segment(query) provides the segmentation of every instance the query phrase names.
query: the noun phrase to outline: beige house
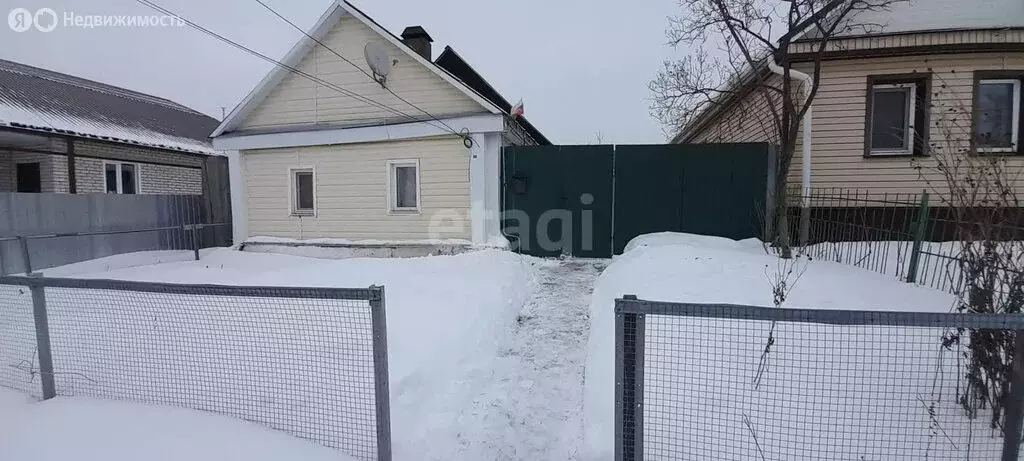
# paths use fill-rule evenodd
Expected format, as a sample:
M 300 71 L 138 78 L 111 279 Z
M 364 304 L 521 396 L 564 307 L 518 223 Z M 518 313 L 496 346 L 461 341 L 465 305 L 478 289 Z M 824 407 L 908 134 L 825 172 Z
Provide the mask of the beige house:
M 416 241 L 440 239 L 458 239 L 480 244 L 499 241 L 499 227 L 501 147 L 508 145 L 547 144 L 546 138 L 523 118 L 510 116 L 511 105 L 449 47 L 433 61 L 430 36 L 420 27 L 409 27 L 397 38 L 348 2 L 336 1 L 313 28 L 260 83 L 213 133 L 215 147 L 228 151 L 232 161 L 232 202 L 236 243 L 257 235 L 301 239 L 326 238 Z M 385 63 L 382 69 L 369 66 L 372 59 Z
M 819 91 L 812 104 L 811 187 L 855 189 L 872 193 L 916 193 L 926 189 L 941 191 L 946 186 L 936 168 L 936 157 L 960 150 L 1005 155 L 1010 168 L 1019 171 L 1024 166 L 1022 98 L 1024 79 L 1024 2 L 1017 0 L 985 0 L 984 5 L 960 0 L 913 0 L 886 11 L 866 12 L 856 20 L 883 25 L 879 34 L 840 37 L 830 43 L 821 66 Z M 677 143 L 700 143 L 774 141 L 767 124 L 771 117 L 760 97 L 748 90 L 707 109 L 672 140 Z M 813 72 L 810 43 L 797 41 L 793 46 L 794 69 L 807 73 Z M 802 173 L 802 144 L 797 146 L 789 177 L 790 184 L 800 184 Z M 764 69 L 746 76 L 747 88 L 757 79 L 780 78 Z

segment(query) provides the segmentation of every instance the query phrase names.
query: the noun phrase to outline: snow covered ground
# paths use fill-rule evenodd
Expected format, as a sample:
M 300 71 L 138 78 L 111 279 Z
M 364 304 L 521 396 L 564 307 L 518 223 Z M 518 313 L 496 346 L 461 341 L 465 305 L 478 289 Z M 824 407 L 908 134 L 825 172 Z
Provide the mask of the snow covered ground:
M 769 323 L 654 316 L 647 319 L 648 343 L 646 355 L 649 377 L 645 380 L 648 459 L 967 459 L 998 459 L 1002 441 L 993 437 L 985 415 L 971 423 L 955 401 L 955 388 L 963 376 L 954 353 L 939 354 L 942 330 L 778 324 L 771 363 L 758 388 L 753 386 L 768 333 Z M 647 300 L 773 306 L 769 280 L 779 261 L 765 254 L 759 242 L 684 235 L 661 234 L 637 238 L 626 253 L 614 261 L 597 281 L 591 307 L 591 329 L 586 371 L 584 459 L 612 460 L 614 409 L 614 299 L 630 293 Z M 895 281 L 892 277 L 833 262 L 812 261 L 796 284 L 783 308 L 949 312 L 954 298 L 944 292 Z
M 0 387 L 0 460 L 62 461 L 213 461 L 234 460 L 257 461 L 349 461 L 353 459 L 325 447 L 252 423 L 210 413 L 177 408 L 82 398 L 62 398 L 36 403 L 25 394 Z
M 458 459 L 605 460 L 612 459 L 614 364 L 614 299 L 630 293 L 649 300 L 773 305 L 768 277 L 778 260 L 765 254 L 760 242 L 675 234 L 640 236 L 615 261 L 543 260 L 495 250 L 426 258 L 325 260 L 283 255 L 208 249 L 197 263 L 187 251 L 121 255 L 46 271 L 52 276 L 217 284 L 354 287 L 386 286 L 394 459 Z M 995 443 L 983 416 L 973 425 L 965 423 L 951 393 L 958 374 L 952 370 L 936 380 L 910 382 L 908 392 L 884 396 L 886 407 L 858 407 L 870 390 L 910 376 L 935 378 L 921 369 L 950 371 L 950 365 L 930 343 L 892 343 L 892 338 L 862 339 L 879 331 L 828 330 L 861 349 L 847 350 L 814 339 L 813 330 L 780 326 L 771 370 L 758 391 L 745 387 L 756 370 L 766 332 L 762 326 L 675 319 L 660 323 L 652 319 L 648 325 L 652 336 L 693 332 L 670 346 L 686 354 L 648 363 L 666 369 L 679 388 L 648 389 L 651 398 L 677 397 L 663 408 L 680 417 L 652 418 L 652 432 L 680 437 L 682 446 L 695 448 L 692 459 L 757 459 L 760 448 L 768 459 L 835 459 L 837 453 L 859 459 L 921 459 L 925 452 L 962 458 L 967 446 L 976 454 Z M 811 262 L 784 306 L 826 309 L 948 311 L 954 302 L 950 295 L 844 264 L 818 260 Z M 781 379 L 778 373 L 790 366 L 800 371 L 797 381 Z M 930 417 L 927 404 L 935 402 L 935 383 L 944 394 Z M 13 421 L 1 413 L 0 432 Z M 891 355 L 883 346 L 895 344 Z M 931 333 L 916 332 L 918 340 Z M 927 438 L 927 447 L 914 445 Z
M 422 258 L 325 260 L 274 254 L 248 253 L 221 249 L 204 252 L 202 261 L 190 261 L 190 255 L 161 252 L 120 255 L 49 270 L 47 275 L 186 283 L 292 286 L 365 287 L 372 284 L 385 285 L 388 328 L 393 450 L 395 459 L 568 459 L 578 451 L 582 436 L 582 386 L 590 291 L 602 262 L 546 261 L 490 249 L 461 255 Z M 172 369 L 167 376 L 145 373 L 143 377 L 163 383 L 175 382 Z M 303 389 L 306 383 L 296 382 L 287 389 Z M 7 366 L 1 373 L 19 372 Z M 290 379 L 302 381 L 301 373 Z

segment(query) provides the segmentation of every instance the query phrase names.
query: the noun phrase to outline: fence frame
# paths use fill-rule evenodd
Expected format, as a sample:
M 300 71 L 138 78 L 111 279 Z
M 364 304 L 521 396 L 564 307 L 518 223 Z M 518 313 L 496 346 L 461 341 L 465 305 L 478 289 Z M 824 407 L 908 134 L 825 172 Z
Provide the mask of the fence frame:
M 1020 452 L 1024 422 L 1024 333 L 1024 315 L 1006 314 L 862 311 L 776 308 L 745 305 L 718 304 L 678 303 L 640 300 L 633 294 L 615 300 L 615 417 L 614 452 L 616 461 L 643 460 L 643 394 L 645 321 L 647 315 L 725 319 L 736 320 L 858 326 L 888 326 L 1016 330 L 1014 361 L 1012 365 L 1013 373 L 1008 401 L 1005 407 L 1006 417 L 1005 426 L 1008 436 L 1004 437 L 1002 461 L 1016 461 Z M 632 329 L 636 344 L 630 346 L 625 339 Z M 633 395 L 628 392 L 631 387 L 634 391 Z
M 323 299 L 368 301 L 371 317 L 373 345 L 374 383 L 377 459 L 383 461 L 391 461 L 391 437 L 389 383 L 384 287 L 376 285 L 364 288 L 254 286 L 215 285 L 211 284 L 183 284 L 103 279 L 47 278 L 34 274 L 27 276 L 0 276 L 0 285 L 25 286 L 31 290 L 43 400 L 55 397 L 56 393 L 45 292 L 45 288 L 59 288 L 141 292 L 165 294 L 237 297 L 255 297 L 297 299 Z

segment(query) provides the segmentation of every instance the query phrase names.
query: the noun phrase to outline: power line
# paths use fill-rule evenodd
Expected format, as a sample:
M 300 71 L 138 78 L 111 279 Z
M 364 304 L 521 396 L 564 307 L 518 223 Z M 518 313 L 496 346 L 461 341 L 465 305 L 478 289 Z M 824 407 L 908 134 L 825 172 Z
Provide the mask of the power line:
M 276 11 L 262 0 L 254 0 L 259 4 L 279 18 L 318 44 L 322 46 L 340 59 L 349 64 L 357 69 L 373 81 L 378 82 L 374 77 L 359 66 L 343 56 L 339 53 L 321 41 L 310 34 L 290 20 Z M 381 84 L 382 87 L 399 100 L 423 113 L 432 119 L 444 125 L 453 133 L 467 139 L 467 135 L 456 130 L 439 118 L 402 97 L 383 84 Z
M 185 23 L 191 27 L 245 52 L 262 59 L 279 67 L 284 68 L 313 82 L 334 90 L 344 95 L 373 106 L 410 119 L 415 121 L 416 117 L 354 92 L 309 74 L 263 54 L 201 26 L 163 7 L 148 0 L 135 0 L 150 8 L 173 17 Z M 434 128 L 442 129 L 444 128 L 431 124 Z

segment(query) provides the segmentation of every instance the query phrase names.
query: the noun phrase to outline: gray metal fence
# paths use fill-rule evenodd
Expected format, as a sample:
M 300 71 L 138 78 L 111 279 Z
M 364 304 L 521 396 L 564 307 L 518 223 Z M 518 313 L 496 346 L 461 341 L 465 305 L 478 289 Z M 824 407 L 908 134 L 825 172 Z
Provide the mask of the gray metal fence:
M 129 252 L 159 250 L 189 250 L 230 244 L 230 221 L 220 222 L 205 204 L 206 197 L 187 195 L 153 195 L 22 193 L 0 193 L 0 275 L 22 273 Z
M 56 396 L 85 396 L 183 407 L 219 413 L 257 422 L 337 449 L 359 460 L 390 460 L 390 421 L 384 287 L 356 288 L 248 287 L 29 277 L 0 277 L 0 384 L 46 399 Z
M 1024 336 L 1016 333 L 1024 327 L 1023 315 L 918 313 L 817 310 L 649 302 L 630 296 L 616 301 L 615 460 L 724 459 L 775 460 L 869 460 L 1018 459 L 1024 396 Z M 1012 343 L 1005 377 L 973 373 L 972 339 L 995 334 Z M 1008 392 L 999 398 L 970 391 L 970 379 L 981 379 L 990 384 L 1005 378 Z

